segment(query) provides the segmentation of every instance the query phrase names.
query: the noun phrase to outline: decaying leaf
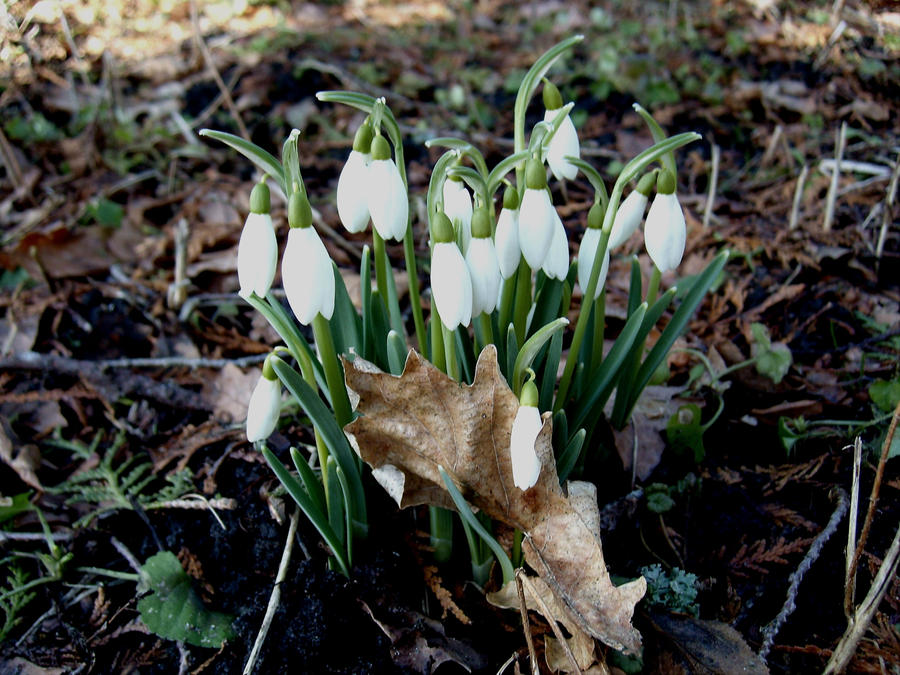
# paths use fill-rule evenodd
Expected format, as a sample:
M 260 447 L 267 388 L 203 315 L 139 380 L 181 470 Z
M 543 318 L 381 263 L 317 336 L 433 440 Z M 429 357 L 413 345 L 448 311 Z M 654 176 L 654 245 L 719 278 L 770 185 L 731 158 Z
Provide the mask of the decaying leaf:
M 669 638 L 673 645 L 689 664 L 690 672 L 708 675 L 765 675 L 769 672 L 764 662 L 750 648 L 739 633 L 729 625 L 721 622 L 696 619 L 686 615 L 678 615 L 661 612 L 653 612 L 650 617 L 652 625 L 662 634 Z
M 453 507 L 438 470 L 441 466 L 448 471 L 468 501 L 491 517 L 526 533 L 523 544 L 526 561 L 548 585 L 580 627 L 590 635 L 615 648 L 635 653 L 640 647 L 640 634 L 630 625 L 634 607 L 647 589 L 643 577 L 618 587 L 612 584 L 604 561 L 597 523 L 599 518 L 596 500 L 579 499 L 576 506 L 560 488 L 551 445 L 552 432 L 548 414 L 535 446 L 543 468 L 536 485 L 524 492 L 514 486 L 509 451 L 510 432 L 519 402 L 499 372 L 495 348 L 489 345 L 479 357 L 473 384 L 467 387 L 449 378 L 414 352 L 410 352 L 401 377 L 386 374 L 360 359 L 344 362 L 346 381 L 361 416 L 346 427 L 362 458 L 374 468 L 376 478 L 386 474 L 391 477 L 391 493 L 401 507 L 423 503 Z

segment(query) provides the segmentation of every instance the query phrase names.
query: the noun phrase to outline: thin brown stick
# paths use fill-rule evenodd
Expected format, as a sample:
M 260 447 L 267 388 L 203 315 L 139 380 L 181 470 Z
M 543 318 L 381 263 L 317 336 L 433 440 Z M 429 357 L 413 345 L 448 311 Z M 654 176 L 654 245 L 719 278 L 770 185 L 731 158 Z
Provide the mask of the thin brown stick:
M 895 162 L 887 191 L 882 213 L 882 221 L 875 255 L 879 262 L 882 256 L 889 226 L 892 221 L 898 185 L 898 181 L 900 181 L 900 155 Z
M 250 135 L 240 116 L 239 112 L 231 96 L 230 92 L 216 67 L 211 54 L 201 35 L 198 18 L 196 0 L 191 0 L 190 7 L 192 24 L 196 43 L 213 78 L 222 95 L 224 102 L 235 122 L 241 135 L 245 140 L 250 141 Z
M 533 675 L 539 675 L 539 668 L 528 616 L 527 603 L 524 595 L 522 578 L 525 576 L 523 568 L 518 568 L 515 574 L 515 578 L 521 616 L 523 624 L 523 629 L 529 654 L 531 669 Z
M 845 614 L 853 615 L 853 595 L 852 590 L 858 565 L 864 551 L 865 546 L 874 517 L 885 467 L 889 452 L 900 416 L 900 404 L 899 402 L 893 414 L 889 428 L 882 449 L 877 468 L 864 524 L 847 575 L 848 582 L 845 589 L 844 604 Z
M 548 618 L 548 622 L 554 634 L 571 663 L 573 671 L 576 675 L 583 675 L 581 670 L 569 646 L 558 625 L 557 621 L 550 618 L 554 616 L 536 590 L 531 582 L 526 575 L 517 573 L 517 578 L 521 578 L 522 583 L 533 597 L 541 613 Z

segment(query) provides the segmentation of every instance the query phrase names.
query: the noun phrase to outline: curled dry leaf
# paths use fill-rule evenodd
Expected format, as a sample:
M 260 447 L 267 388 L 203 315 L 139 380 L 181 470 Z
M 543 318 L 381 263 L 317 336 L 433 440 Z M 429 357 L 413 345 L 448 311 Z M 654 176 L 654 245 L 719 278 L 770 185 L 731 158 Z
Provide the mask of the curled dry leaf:
M 617 649 L 635 653 L 640 647 L 640 634 L 630 625 L 635 606 L 647 588 L 643 578 L 615 587 L 606 569 L 597 524 L 599 517 L 596 498 L 571 501 L 559 484 L 551 443 L 552 432 L 548 414 L 535 445 L 542 467 L 537 484 L 524 492 L 514 486 L 509 451 L 510 432 L 519 403 L 499 371 L 495 348 L 489 345 L 479 357 L 473 384 L 468 387 L 450 379 L 416 353 L 411 351 L 400 378 L 381 372 L 360 358 L 344 362 L 346 382 L 360 416 L 345 428 L 364 460 L 373 467 L 376 479 L 386 479 L 388 491 L 401 507 L 419 504 L 432 504 L 453 508 L 438 469 L 443 465 L 468 501 L 491 517 L 526 533 L 523 545 L 526 561 L 548 585 L 583 631 Z

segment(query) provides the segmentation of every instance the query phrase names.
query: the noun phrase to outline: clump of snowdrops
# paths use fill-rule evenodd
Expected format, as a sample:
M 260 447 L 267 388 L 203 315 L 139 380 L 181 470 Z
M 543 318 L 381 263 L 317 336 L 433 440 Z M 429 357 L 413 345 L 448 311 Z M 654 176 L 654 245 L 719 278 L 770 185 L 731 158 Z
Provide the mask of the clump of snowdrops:
M 398 124 L 385 100 L 345 91 L 319 92 L 319 101 L 351 106 L 365 113 L 336 187 L 337 212 L 345 229 L 358 234 L 371 226 L 372 247 L 365 246 L 360 267 L 362 308 L 358 312 L 316 229 L 298 158 L 299 131 L 294 130 L 284 144 L 281 160 L 239 137 L 207 129 L 201 133 L 231 146 L 260 167 L 263 176 L 251 193 L 250 211 L 238 248 L 239 295 L 265 316 L 284 341 L 266 360 L 249 405 L 246 432 L 330 548 L 336 568 L 349 575 L 354 541 L 367 534 L 363 465 L 342 430 L 354 418 L 338 357 L 362 357 L 399 376 L 411 346 L 457 381 L 471 382 L 476 358 L 486 345 L 495 344 L 500 368 L 521 404 L 511 432 L 510 452 L 516 489 L 529 490 L 541 472 L 534 445 L 544 411 L 553 414 L 553 440 L 560 482 L 576 471 L 614 391 L 610 424 L 625 427 L 636 402 L 726 262 L 725 251 L 679 290 L 680 303 L 649 350 L 646 337 L 675 301 L 675 285 L 660 293 L 661 275 L 680 266 L 687 230 L 676 192 L 675 150 L 699 138 L 694 132 L 668 137 L 645 109 L 634 107 L 647 123 L 656 143 L 626 163 L 608 192 L 605 179 L 580 156 L 578 136 L 569 114 L 575 102 L 564 102 L 557 88 L 544 78 L 553 64 L 582 38 L 576 35 L 543 53 L 522 80 L 514 107 L 514 152 L 490 169 L 479 149 L 461 138 L 434 138 L 425 145 L 446 149 L 433 168 L 426 197 L 429 244 L 429 269 L 423 294 L 416 256 L 402 141 Z M 606 277 L 610 258 L 643 224 L 644 243 L 655 268 L 645 288 L 636 256 L 632 261 L 627 320 L 611 349 L 604 354 Z M 293 473 L 265 445 L 279 420 L 285 387 L 313 422 L 315 451 L 291 448 Z M 580 173 L 595 190 L 576 259 L 570 259 L 570 234 L 555 208 L 547 180 L 575 181 Z M 270 181 L 287 203 L 287 236 L 280 264 L 286 307 L 270 290 L 278 262 L 278 226 L 272 221 Z M 431 534 L 437 558 L 449 558 L 453 514 L 432 506 Z M 401 307 L 386 242 L 402 242 L 409 283 L 408 306 Z M 471 518 L 463 518 L 475 576 L 484 581 L 494 548 L 472 534 Z M 543 119 L 526 134 L 525 111 L 542 85 Z M 582 294 L 574 326 L 568 320 L 576 287 Z M 561 377 L 564 332 L 571 331 Z M 298 324 L 311 327 L 314 345 L 310 344 Z M 412 327 L 404 321 L 404 307 L 412 316 Z

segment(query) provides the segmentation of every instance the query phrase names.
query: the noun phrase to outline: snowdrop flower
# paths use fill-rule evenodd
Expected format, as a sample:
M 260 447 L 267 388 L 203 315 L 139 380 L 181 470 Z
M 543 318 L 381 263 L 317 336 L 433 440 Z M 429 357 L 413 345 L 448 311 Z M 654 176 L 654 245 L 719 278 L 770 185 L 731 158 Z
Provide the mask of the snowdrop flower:
M 240 237 L 237 266 L 240 287 L 239 295 L 246 299 L 253 293 L 260 297 L 265 297 L 271 286 L 276 271 L 278 247 L 270 211 L 270 191 L 264 181 L 254 186 L 250 200 L 250 211 Z
M 472 286 L 472 306 L 471 314 L 474 318 L 482 313 L 490 314 L 496 307 L 500 285 L 500 273 L 498 260 L 494 242 L 491 238 L 491 229 L 490 216 L 485 208 L 479 208 L 474 214 L 472 220 L 472 237 L 468 250 L 465 255 L 465 260 L 470 274 Z
M 684 215 L 675 193 L 676 182 L 673 174 L 667 170 L 662 170 L 657 181 L 657 194 L 650 207 L 646 221 L 644 234 L 647 251 L 656 267 L 663 273 L 675 268 L 680 264 L 684 251 L 686 240 L 686 225 Z
M 285 293 L 290 306 L 298 321 L 308 326 L 319 313 L 327 320 L 332 317 L 334 306 L 335 284 L 331 260 L 316 230 L 311 226 L 312 216 L 308 198 L 297 190 L 290 197 L 288 211 L 290 230 L 282 261 L 282 276 Z
M 526 168 L 526 188 L 521 202 L 519 216 L 519 242 L 523 256 L 532 270 L 540 269 L 548 253 L 554 231 L 556 213 L 547 190 L 545 170 L 540 160 L 533 158 L 528 161 Z
M 442 187 L 443 203 L 444 212 L 452 223 L 455 231 L 461 235 L 457 240 L 461 242 L 461 247 L 464 255 L 468 249 L 471 238 L 471 226 L 473 214 L 473 205 L 471 197 L 461 178 L 451 176 L 445 180 Z
M 396 165 L 392 159 L 389 143 L 381 134 L 376 134 L 371 145 L 372 158 L 367 173 L 367 202 L 374 228 L 384 240 L 402 240 L 407 230 L 409 205 L 407 191 Z
M 655 172 L 649 172 L 642 177 L 636 189 L 629 194 L 619 207 L 616 213 L 609 240 L 608 248 L 617 248 L 626 242 L 640 225 L 642 218 L 656 179 Z
M 520 397 L 520 404 L 513 422 L 510 439 L 510 453 L 514 483 L 516 487 L 524 491 L 535 485 L 540 474 L 541 464 L 535 449 L 535 443 L 542 426 L 541 416 L 537 407 L 538 399 L 538 394 L 536 386 L 530 378 L 524 385 Z
M 564 178 L 572 181 L 577 175 L 578 170 L 575 165 L 564 159 L 567 156 L 580 157 L 580 146 L 576 130 L 570 116 L 568 113 L 561 123 L 546 149 L 545 158 L 554 176 L 558 181 Z M 552 124 L 563 105 L 562 98 L 556 86 L 545 80 L 543 91 L 543 98 L 545 109 L 544 121 Z
M 434 216 L 432 223 L 432 234 L 434 241 L 431 264 L 431 285 L 433 301 L 443 324 L 449 330 L 453 330 L 458 326 L 468 326 L 471 320 L 472 312 L 473 288 L 468 267 L 455 241 L 452 223 L 446 215 L 440 212 Z
M 545 259 L 541 268 L 548 277 L 554 279 L 562 280 L 566 278 L 569 266 L 569 253 L 567 236 L 563 222 L 554 208 L 553 213 L 554 222 L 551 243 Z
M 338 213 L 343 226 L 351 233 L 361 232 L 365 229 L 369 219 L 368 194 L 366 187 L 368 183 L 368 168 L 371 157 L 372 129 L 367 119 L 357 130 L 350 155 L 341 172 L 338 182 L 336 199 Z
M 518 195 L 515 188 L 508 186 L 504 194 L 503 205 L 498 218 L 495 236 L 495 244 L 501 277 L 506 280 L 516 273 L 521 257 L 521 251 L 519 241 L 519 220 Z
M 252 393 L 249 403 L 246 424 L 246 430 L 248 441 L 252 443 L 267 439 L 275 429 L 279 418 L 281 406 L 281 384 L 267 357 L 264 364 L 261 376 Z
M 599 201 L 594 203 L 589 212 L 588 219 L 588 227 L 582 239 L 578 254 L 578 263 L 577 270 L 579 287 L 586 293 L 601 237 L 603 217 L 603 208 Z M 607 276 L 610 257 L 610 247 L 609 243 L 605 250 L 594 294 L 594 299 L 598 298 L 602 291 Z

